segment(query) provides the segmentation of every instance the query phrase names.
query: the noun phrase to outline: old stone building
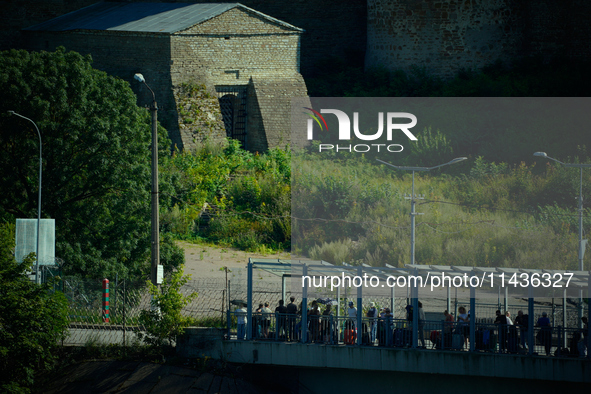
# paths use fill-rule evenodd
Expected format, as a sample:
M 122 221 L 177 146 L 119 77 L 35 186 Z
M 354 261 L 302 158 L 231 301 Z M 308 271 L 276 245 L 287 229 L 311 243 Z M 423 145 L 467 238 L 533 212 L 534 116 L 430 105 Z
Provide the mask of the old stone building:
M 290 101 L 292 97 L 302 97 L 307 95 L 305 83 L 299 71 L 300 55 L 301 29 L 237 3 L 134 3 L 107 2 L 96 4 L 31 27 L 24 29 L 26 46 L 34 50 L 52 50 L 60 45 L 83 54 L 92 54 L 95 67 L 129 81 L 138 94 L 140 105 L 151 103 L 151 95 L 141 84 L 132 81 L 134 73 L 141 73 L 155 92 L 160 109 L 159 118 L 168 129 L 173 143 L 180 148 L 190 148 L 195 141 L 226 136 L 240 140 L 245 148 L 254 151 L 264 151 L 271 147 L 287 145 L 290 141 Z

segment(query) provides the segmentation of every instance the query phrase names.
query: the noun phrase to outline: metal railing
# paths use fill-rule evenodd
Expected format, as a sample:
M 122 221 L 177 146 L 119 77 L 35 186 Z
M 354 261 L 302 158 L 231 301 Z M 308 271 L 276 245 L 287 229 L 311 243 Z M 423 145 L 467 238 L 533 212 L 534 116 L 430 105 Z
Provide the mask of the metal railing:
M 412 348 L 413 325 L 412 321 L 385 316 L 376 318 L 363 317 L 359 328 L 357 319 L 346 316 L 322 315 L 308 315 L 306 324 L 302 324 L 302 317 L 298 314 L 254 314 L 250 325 L 246 324 L 246 312 L 227 311 L 227 338 L 231 340 L 238 339 L 239 320 L 243 319 L 242 338 L 260 341 L 303 342 L 302 327 L 306 329 L 305 342 L 328 345 L 369 346 L 388 348 Z M 470 342 L 470 323 L 435 320 L 425 320 L 418 323 L 418 348 L 428 350 L 467 351 L 520 355 L 550 355 L 558 357 L 586 357 L 588 344 L 585 333 L 582 329 L 557 327 L 553 328 L 534 327 L 531 339 L 529 329 L 523 326 L 482 323 L 474 323 L 474 346 Z M 247 325 L 251 331 L 248 336 Z M 532 352 L 528 350 L 533 346 Z

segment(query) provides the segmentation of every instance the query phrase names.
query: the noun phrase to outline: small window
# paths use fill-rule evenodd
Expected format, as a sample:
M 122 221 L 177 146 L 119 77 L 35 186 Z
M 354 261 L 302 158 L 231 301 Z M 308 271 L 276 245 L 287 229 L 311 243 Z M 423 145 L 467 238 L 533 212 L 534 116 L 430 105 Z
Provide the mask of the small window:
M 226 40 L 230 40 L 230 36 L 225 36 L 224 39 Z

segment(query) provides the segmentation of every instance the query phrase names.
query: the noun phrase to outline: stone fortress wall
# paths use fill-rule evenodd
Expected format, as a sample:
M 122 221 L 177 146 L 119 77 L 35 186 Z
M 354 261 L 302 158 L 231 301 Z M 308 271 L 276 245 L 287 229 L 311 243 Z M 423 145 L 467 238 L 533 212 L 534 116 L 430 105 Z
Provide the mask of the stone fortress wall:
M 414 65 L 423 67 L 431 74 L 447 77 L 454 75 L 460 68 L 480 68 L 499 60 L 507 62 L 519 57 L 541 55 L 547 59 L 558 56 L 587 59 L 591 58 L 591 46 L 588 41 L 591 36 L 591 25 L 588 21 L 591 16 L 591 2 L 583 0 L 437 0 L 430 1 L 408 0 L 368 0 L 368 42 L 366 56 L 366 67 L 382 65 L 390 69 L 398 68 L 407 70 Z
M 68 32 L 66 41 L 62 32 L 25 35 L 21 29 L 93 4 L 97 0 L 27 0 L 16 2 L 0 0 L 0 49 L 27 47 L 36 50 L 52 50 L 59 45 L 84 53 L 92 53 L 95 67 L 130 81 L 139 96 L 139 105 L 149 105 L 151 97 L 147 89 L 131 80 L 130 75 L 140 70 L 159 93 L 159 117 L 171 132 L 172 141 L 180 148 L 192 146 L 207 135 L 217 138 L 225 134 L 220 112 L 211 110 L 219 96 L 216 86 L 231 86 L 243 88 L 246 97 L 248 149 L 261 151 L 288 143 L 285 114 L 289 112 L 289 98 L 307 95 L 303 76 L 313 75 L 318 65 L 334 56 L 343 58 L 351 64 L 409 70 L 417 64 L 433 75 L 450 77 L 462 68 L 479 68 L 497 60 L 510 61 L 521 56 L 540 55 L 547 59 L 560 56 L 582 59 L 591 58 L 591 23 L 591 2 L 584 0 L 304 0 L 243 0 L 241 4 L 304 30 L 300 32 L 260 20 L 241 9 L 233 9 L 207 22 L 169 36 L 143 33 Z M 209 100 L 205 113 L 194 98 L 182 99 L 179 87 L 188 81 L 204 87 L 196 97 Z M 191 2 L 212 3 L 220 0 L 201 0 Z M 114 0 L 126 2 L 137 0 Z

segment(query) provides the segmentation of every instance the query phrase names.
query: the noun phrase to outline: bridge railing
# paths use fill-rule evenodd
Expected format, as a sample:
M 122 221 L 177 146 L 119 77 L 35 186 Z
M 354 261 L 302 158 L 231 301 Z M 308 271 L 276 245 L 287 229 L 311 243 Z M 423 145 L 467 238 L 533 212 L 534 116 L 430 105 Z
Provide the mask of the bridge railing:
M 302 328 L 306 329 L 305 342 L 330 345 L 373 346 L 388 348 L 412 348 L 413 322 L 403 319 L 393 319 L 390 315 L 376 318 L 363 317 L 359 328 L 357 319 L 346 316 L 322 315 L 308 315 L 306 323 L 302 325 L 302 319 L 299 314 L 261 313 L 254 313 L 251 324 L 247 325 L 245 312 L 227 311 L 227 339 L 250 339 L 260 341 L 303 342 Z M 551 328 L 533 327 L 533 344 L 530 344 L 529 330 L 522 326 L 476 323 L 474 337 L 474 351 L 504 354 L 529 354 L 529 348 L 533 345 L 533 354 L 546 354 L 561 357 L 581 357 L 585 355 L 588 343 L 585 333 L 581 329 L 559 327 Z M 437 320 L 418 321 L 418 345 L 420 349 L 466 351 L 470 351 L 470 325 L 466 323 Z M 247 330 L 248 325 L 251 331 L 249 336 Z

